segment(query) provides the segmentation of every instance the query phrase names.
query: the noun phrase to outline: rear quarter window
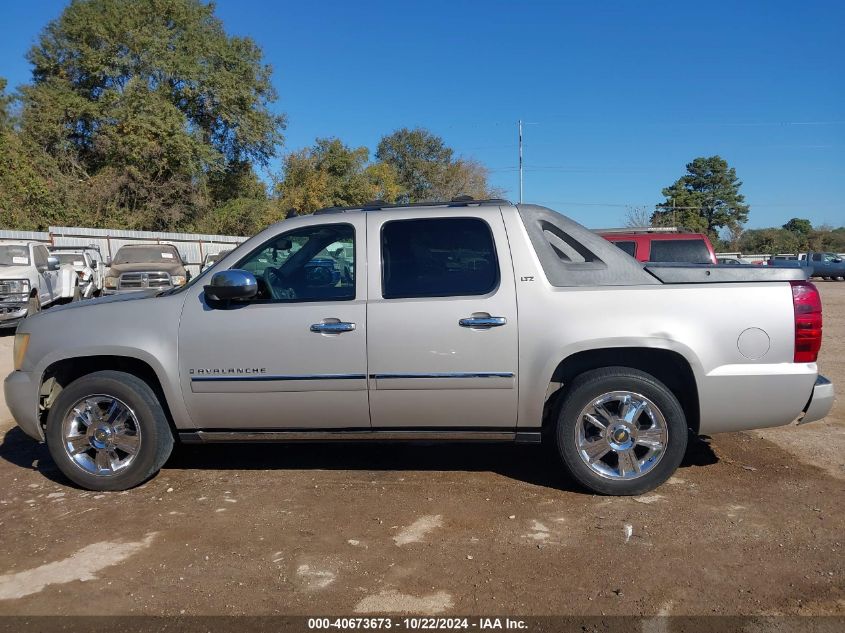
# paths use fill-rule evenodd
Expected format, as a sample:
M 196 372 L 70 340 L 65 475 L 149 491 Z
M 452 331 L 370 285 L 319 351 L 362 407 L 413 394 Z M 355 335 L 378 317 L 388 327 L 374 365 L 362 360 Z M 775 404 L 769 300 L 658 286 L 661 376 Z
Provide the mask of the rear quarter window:
M 702 264 L 712 263 L 709 251 L 703 239 L 687 239 L 683 240 L 656 240 L 651 242 L 649 262 L 676 262 Z

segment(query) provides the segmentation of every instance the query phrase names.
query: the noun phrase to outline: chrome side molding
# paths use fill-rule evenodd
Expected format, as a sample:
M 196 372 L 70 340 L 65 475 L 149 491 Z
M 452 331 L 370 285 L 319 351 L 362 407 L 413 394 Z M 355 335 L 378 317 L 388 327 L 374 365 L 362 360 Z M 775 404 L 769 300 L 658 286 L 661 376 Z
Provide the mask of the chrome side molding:
M 388 373 L 370 374 L 370 378 L 378 380 L 387 379 L 430 379 L 453 378 L 461 379 L 464 378 L 514 378 L 514 372 L 448 372 L 446 373 Z
M 194 376 L 190 377 L 192 382 L 262 382 L 285 381 L 304 381 L 327 380 L 362 380 L 366 379 L 366 374 L 322 374 L 290 375 L 274 375 L 260 374 L 258 375 L 224 375 Z

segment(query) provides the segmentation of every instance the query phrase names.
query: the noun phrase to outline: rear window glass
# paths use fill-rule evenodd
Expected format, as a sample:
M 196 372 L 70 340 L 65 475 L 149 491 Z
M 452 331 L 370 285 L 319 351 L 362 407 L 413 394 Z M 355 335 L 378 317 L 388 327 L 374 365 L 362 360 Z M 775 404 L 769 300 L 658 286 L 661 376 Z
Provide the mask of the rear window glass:
M 75 266 L 85 266 L 84 256 L 82 254 L 74 253 L 53 253 L 53 256 L 57 258 L 61 264 L 69 264 Z
M 695 263 L 705 264 L 712 263 L 709 251 L 703 239 L 689 239 L 687 240 L 656 240 L 651 242 L 650 256 L 649 261 L 656 262 L 672 262 Z
M 616 246 L 631 256 L 635 256 L 636 248 L 636 243 L 633 241 L 612 241 Z
M 498 264 L 492 234 L 487 224 L 478 218 L 434 218 L 417 220 L 399 220 L 386 223 L 382 229 L 383 297 L 389 298 L 431 297 L 484 295 L 495 289 L 499 279 Z

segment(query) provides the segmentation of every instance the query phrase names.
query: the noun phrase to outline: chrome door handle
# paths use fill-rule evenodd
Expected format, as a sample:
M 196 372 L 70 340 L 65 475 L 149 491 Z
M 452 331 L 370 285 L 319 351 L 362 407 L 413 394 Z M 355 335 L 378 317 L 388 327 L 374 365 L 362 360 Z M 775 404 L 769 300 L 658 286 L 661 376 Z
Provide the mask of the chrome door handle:
M 355 323 L 347 322 L 339 322 L 327 322 L 311 324 L 310 328 L 311 332 L 331 334 L 338 334 L 355 330 Z
M 463 327 L 476 328 L 488 328 L 497 327 L 505 325 L 507 321 L 505 317 L 485 316 L 487 317 L 473 317 L 461 318 L 459 321 L 459 325 Z

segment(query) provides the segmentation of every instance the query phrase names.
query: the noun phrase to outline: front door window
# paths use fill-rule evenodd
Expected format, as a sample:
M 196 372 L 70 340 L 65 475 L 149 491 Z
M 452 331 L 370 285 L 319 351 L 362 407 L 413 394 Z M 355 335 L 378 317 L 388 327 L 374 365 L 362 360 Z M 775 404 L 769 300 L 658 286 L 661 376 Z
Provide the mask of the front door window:
M 264 302 L 302 302 L 351 300 L 355 298 L 355 264 L 354 230 L 351 224 L 334 224 L 307 227 L 288 232 L 272 240 L 253 252 L 233 267 L 252 272 L 258 281 L 259 289 L 257 300 Z

